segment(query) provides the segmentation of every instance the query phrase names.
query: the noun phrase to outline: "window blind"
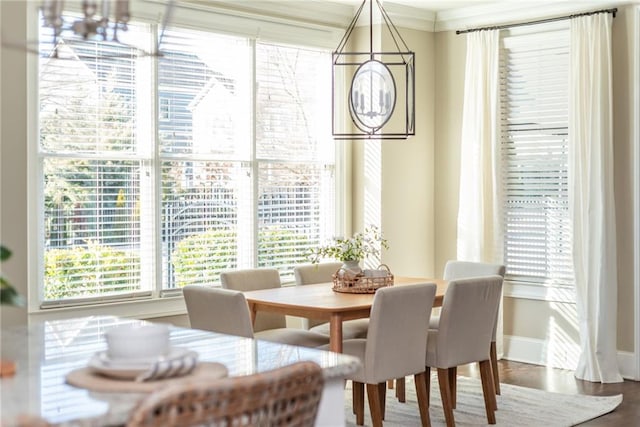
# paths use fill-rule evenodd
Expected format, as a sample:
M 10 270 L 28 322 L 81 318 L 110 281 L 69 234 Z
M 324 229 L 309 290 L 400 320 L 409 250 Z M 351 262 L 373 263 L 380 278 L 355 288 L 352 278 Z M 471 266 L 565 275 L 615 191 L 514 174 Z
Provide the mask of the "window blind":
M 292 276 L 292 266 L 307 261 L 308 250 L 335 233 L 335 152 L 330 133 L 330 83 L 324 73 L 330 57 L 328 52 L 256 42 L 245 38 L 177 28 L 165 29 L 161 57 L 137 58 L 135 48 L 93 41 L 59 39 L 55 57 L 48 28 L 41 31 L 39 169 L 43 183 L 39 201 L 43 213 L 41 249 L 44 255 L 42 306 L 79 304 L 101 300 L 170 295 L 187 284 L 216 284 L 223 270 L 261 266 L 277 268 L 286 279 Z M 130 25 L 136 47 L 147 45 L 154 37 L 154 27 Z
M 573 281 L 571 253 L 571 230 L 568 212 L 568 104 L 569 40 L 568 29 L 544 33 L 507 37 L 502 40 L 500 71 L 501 108 L 501 147 L 503 174 L 505 239 L 504 254 L 507 278 L 516 281 L 558 285 L 571 285 Z
M 334 143 L 327 130 L 330 129 L 330 99 L 322 94 L 330 93 L 329 73 L 325 73 L 329 65 L 327 53 L 318 51 L 259 43 L 256 52 L 256 149 L 258 165 L 258 266 L 283 265 L 289 273 L 296 264 L 309 262 L 308 255 L 312 247 L 317 247 L 332 229 L 335 222 L 334 187 Z
M 150 242 L 142 239 L 139 203 L 147 190 L 139 182 L 145 159 L 137 151 L 137 116 L 136 111 L 138 74 L 133 49 L 120 45 L 89 41 L 60 39 L 55 56 L 46 33 L 41 44 L 39 97 L 40 143 L 39 148 L 43 190 L 41 202 L 44 220 L 44 273 L 43 300 L 52 303 L 98 297 L 107 298 L 125 294 L 132 295 L 149 293 L 150 289 L 142 280 L 144 262 L 152 256 Z M 133 25 L 132 32 L 141 32 L 144 28 Z
M 163 290 L 179 288 L 189 284 L 211 284 L 219 282 L 220 271 L 238 268 L 240 253 L 251 242 L 237 243 L 242 237 L 238 227 L 249 229 L 250 214 L 239 217 L 240 200 L 251 200 L 251 181 L 246 178 L 247 169 L 243 166 L 250 162 L 250 86 L 250 45 L 246 39 L 180 29 L 165 30 L 163 41 L 163 56 L 159 59 L 158 74 L 158 91 L 159 103 L 158 120 L 160 155 L 162 162 L 162 260 L 166 267 L 163 273 Z

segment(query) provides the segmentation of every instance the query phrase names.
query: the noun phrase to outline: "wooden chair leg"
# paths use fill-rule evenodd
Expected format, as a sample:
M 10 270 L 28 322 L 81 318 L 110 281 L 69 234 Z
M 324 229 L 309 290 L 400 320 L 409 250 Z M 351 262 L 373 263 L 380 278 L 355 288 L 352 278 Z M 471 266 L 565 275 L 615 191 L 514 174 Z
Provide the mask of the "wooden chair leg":
M 454 417 L 452 404 L 451 399 L 451 388 L 449 382 L 449 370 L 445 369 L 437 368 L 438 380 L 440 388 L 441 399 L 447 427 L 455 427 L 455 421 Z
M 387 384 L 388 389 L 394 389 L 394 380 L 389 380 L 388 379 Z
M 425 368 L 426 382 L 427 403 L 427 406 L 429 406 L 430 399 L 430 395 L 431 381 L 430 383 L 431 377 L 431 371 L 430 367 L 426 366 Z
M 381 415 L 382 420 L 386 419 L 385 418 L 386 408 L 386 383 L 384 382 L 378 384 L 378 389 L 379 387 L 378 394 L 380 399 Z
M 353 411 L 356 416 L 356 425 L 364 425 L 364 383 L 354 382 L 352 383 L 353 389 Z
M 352 407 L 353 414 L 357 414 L 356 409 L 355 403 L 357 398 L 356 393 L 356 391 L 355 382 L 352 382 L 352 402 L 354 402 L 354 406 L 353 404 Z
M 457 367 L 453 367 L 448 369 L 449 383 L 451 390 L 451 396 L 452 408 L 454 409 L 456 408 L 457 396 Z
M 373 427 L 382 427 L 382 410 L 380 404 L 381 400 L 379 394 L 380 389 L 378 384 L 367 384 L 367 394 L 370 410 L 372 422 Z
M 396 379 L 396 396 L 399 402 L 404 403 L 406 402 L 406 388 L 405 390 L 406 384 L 404 376 L 403 378 L 400 378 Z
M 495 415 L 496 399 L 495 391 L 493 385 L 493 377 L 491 371 L 491 364 L 489 359 L 484 361 L 480 362 L 480 370 L 483 392 L 488 423 L 492 425 L 496 423 Z
M 496 342 L 492 340 L 490 348 L 490 356 L 493 379 L 495 391 L 497 395 L 501 395 L 500 387 L 499 374 L 498 370 L 497 355 Z
M 427 390 L 427 383 L 426 372 L 422 372 L 414 375 L 414 379 L 419 407 L 420 415 L 421 419 L 421 423 L 423 427 L 431 427 L 429 412 L 429 404 Z

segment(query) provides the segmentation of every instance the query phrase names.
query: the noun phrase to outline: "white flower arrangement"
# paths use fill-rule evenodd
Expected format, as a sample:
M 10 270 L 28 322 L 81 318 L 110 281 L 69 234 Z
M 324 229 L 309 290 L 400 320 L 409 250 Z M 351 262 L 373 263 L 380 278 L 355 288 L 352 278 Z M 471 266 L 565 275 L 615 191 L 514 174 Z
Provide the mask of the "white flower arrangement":
M 310 259 L 312 263 L 318 263 L 321 258 L 329 257 L 343 262 L 348 261 L 359 261 L 369 256 L 380 256 L 380 248 L 388 249 L 388 243 L 377 226 L 371 226 L 365 228 L 364 232 L 359 232 L 350 238 L 333 238 L 331 242 L 311 251 Z

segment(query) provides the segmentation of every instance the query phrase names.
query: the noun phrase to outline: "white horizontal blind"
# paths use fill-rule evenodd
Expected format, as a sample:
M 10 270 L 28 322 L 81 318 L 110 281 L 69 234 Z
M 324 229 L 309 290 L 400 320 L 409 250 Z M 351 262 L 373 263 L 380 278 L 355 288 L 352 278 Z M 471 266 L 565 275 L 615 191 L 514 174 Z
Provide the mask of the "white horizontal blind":
M 44 29 L 41 38 L 39 101 L 40 141 L 39 150 L 43 192 L 40 202 L 43 208 L 44 230 L 43 254 L 44 258 L 44 275 L 43 300 L 49 302 L 79 300 L 95 297 L 112 297 L 151 291 L 141 280 L 146 262 L 152 257 L 151 246 L 141 237 L 140 198 L 148 198 L 148 190 L 140 185 L 140 175 L 146 160 L 137 154 L 137 84 L 139 77 L 133 49 L 121 45 L 79 40 L 59 40 L 55 57 L 50 35 Z M 131 25 L 132 33 L 150 35 L 147 29 Z
M 335 214 L 335 152 L 330 134 L 329 52 L 257 43 L 246 38 L 169 27 L 164 34 L 160 57 L 135 57 L 140 51 L 122 45 L 72 39 L 59 39 L 56 58 L 48 29 L 41 29 L 39 170 L 43 183 L 39 201 L 43 214 L 43 306 L 75 304 L 104 299 L 161 296 L 189 284 L 217 284 L 221 270 L 265 266 L 279 269 L 283 276 L 291 276 L 292 266 L 305 261 L 309 249 L 334 234 Z M 148 46 L 156 36 L 153 27 L 131 25 L 128 33 L 132 46 Z
M 508 278 L 515 281 L 562 285 L 571 285 L 573 281 L 571 254 L 571 230 L 568 212 L 568 83 L 569 43 L 568 30 L 546 32 L 504 38 L 500 65 L 502 134 L 501 145 L 503 172 L 505 240 L 504 257 Z
M 330 58 L 326 52 L 322 52 L 262 43 L 258 43 L 256 54 L 256 149 L 258 165 L 258 266 L 263 267 L 278 265 L 289 271 L 297 264 L 308 262 L 308 254 L 311 248 L 318 246 L 333 228 L 335 222 L 334 167 L 334 143 L 329 133 L 331 114 L 330 98 L 324 95 L 331 93 L 329 76 Z
M 247 39 L 221 36 L 209 33 L 183 30 L 174 28 L 165 32 L 162 45 L 163 55 L 158 62 L 158 124 L 162 179 L 162 243 L 163 263 L 166 267 L 163 277 L 163 289 L 179 288 L 189 284 L 218 284 L 220 272 L 239 267 L 240 250 L 248 251 L 246 245 L 240 244 L 239 226 L 246 230 L 252 216 L 238 200 L 251 200 L 251 188 L 245 165 L 251 160 L 249 156 L 251 118 L 250 111 L 250 45 Z

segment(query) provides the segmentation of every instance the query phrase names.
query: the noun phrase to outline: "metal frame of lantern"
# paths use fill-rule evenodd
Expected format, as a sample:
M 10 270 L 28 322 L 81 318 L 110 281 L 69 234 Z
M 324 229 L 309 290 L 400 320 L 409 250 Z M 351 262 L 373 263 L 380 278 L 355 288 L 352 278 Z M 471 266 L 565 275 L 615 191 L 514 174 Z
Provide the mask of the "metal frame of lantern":
M 415 134 L 415 54 L 409 49 L 379 1 L 375 0 L 383 20 L 396 47 L 397 52 L 373 52 L 373 0 L 367 0 L 363 0 L 337 48 L 333 53 L 332 64 L 332 134 L 335 139 L 406 139 Z M 366 52 L 345 52 L 344 50 L 367 1 L 369 1 L 369 42 L 370 50 Z M 347 75 L 354 69 L 346 98 L 349 115 L 355 128 L 355 132 L 337 130 L 336 110 L 345 100 L 345 96 L 336 97 L 336 75 L 340 73 Z M 397 112 L 397 92 L 398 86 L 393 71 L 396 71 L 395 75 L 403 77 L 404 99 L 404 127 L 385 133 L 384 128 Z M 345 126 L 342 116 L 339 123 Z

